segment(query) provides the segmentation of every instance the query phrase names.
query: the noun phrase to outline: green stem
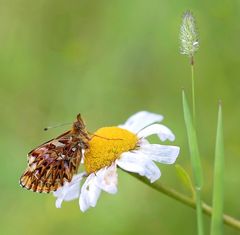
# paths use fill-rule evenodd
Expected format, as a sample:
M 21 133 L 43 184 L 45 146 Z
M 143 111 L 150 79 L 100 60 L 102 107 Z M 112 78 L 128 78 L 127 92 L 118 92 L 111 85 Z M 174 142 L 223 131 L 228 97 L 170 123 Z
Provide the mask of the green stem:
M 151 183 L 144 177 L 138 175 L 134 173 L 131 173 L 127 172 L 130 174 L 141 181 L 149 186 L 154 189 L 188 206 L 195 209 L 197 208 L 196 203 L 196 202 L 193 198 L 186 196 L 183 194 L 171 188 L 165 186 L 156 182 L 157 183 Z M 223 220 L 225 224 L 229 226 L 238 230 L 240 230 L 240 221 L 237 219 L 231 216 L 224 214 L 223 215 Z M 207 215 L 212 216 L 212 207 L 207 204 L 204 202 L 202 202 L 201 205 L 202 211 Z
M 194 61 L 192 56 L 191 63 L 191 74 L 192 90 L 192 106 L 193 118 L 193 122 L 195 128 L 196 111 L 195 110 L 195 86 L 194 71 Z
M 196 197 L 196 204 L 197 218 L 198 234 L 198 235 L 202 235 L 204 234 L 203 225 L 203 221 L 202 208 L 201 193 L 201 189 L 195 187 Z
M 198 235 L 204 235 L 203 217 L 202 213 L 202 209 L 201 192 L 201 188 L 196 185 L 195 185 L 196 197 L 196 205 L 197 217 L 197 221 Z M 196 118 L 195 101 L 195 90 L 194 67 L 194 58 L 192 55 L 190 59 L 191 68 L 191 72 L 192 90 L 192 104 L 193 122 L 193 126 L 195 129 L 196 132 Z M 194 183 L 196 184 L 196 182 Z

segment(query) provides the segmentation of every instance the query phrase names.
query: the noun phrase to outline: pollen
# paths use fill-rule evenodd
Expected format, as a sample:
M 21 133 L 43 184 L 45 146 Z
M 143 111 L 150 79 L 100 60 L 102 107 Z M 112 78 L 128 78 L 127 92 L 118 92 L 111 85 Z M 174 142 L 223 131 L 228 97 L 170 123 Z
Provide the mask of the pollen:
M 92 138 L 89 142 L 89 148 L 85 151 L 85 155 L 84 162 L 86 172 L 89 174 L 97 171 L 104 167 L 109 166 L 117 159 L 119 158 L 122 153 L 135 149 L 137 145 L 138 139 L 136 135 L 129 131 L 118 127 L 104 127 L 97 130 L 94 134 Z

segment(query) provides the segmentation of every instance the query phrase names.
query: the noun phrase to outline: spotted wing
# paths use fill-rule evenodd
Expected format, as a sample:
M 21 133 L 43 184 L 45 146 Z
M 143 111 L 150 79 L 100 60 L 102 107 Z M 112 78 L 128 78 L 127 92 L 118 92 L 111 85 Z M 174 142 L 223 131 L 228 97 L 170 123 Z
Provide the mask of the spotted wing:
M 82 148 L 77 140 L 73 140 L 72 137 L 65 134 L 42 145 L 32 151 L 28 155 L 28 166 L 26 170 L 20 178 L 20 182 L 21 186 L 29 190 L 36 192 L 43 192 L 48 193 L 56 190 L 63 185 L 65 181 L 70 182 L 73 176 L 77 172 L 82 156 Z

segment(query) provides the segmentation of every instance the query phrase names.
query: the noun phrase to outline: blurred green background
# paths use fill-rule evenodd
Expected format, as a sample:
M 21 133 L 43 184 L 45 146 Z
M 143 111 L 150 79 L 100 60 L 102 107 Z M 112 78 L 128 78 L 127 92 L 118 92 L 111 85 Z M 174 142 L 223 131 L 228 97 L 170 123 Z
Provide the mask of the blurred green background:
M 182 112 L 181 95 L 181 88 L 184 87 L 190 99 L 190 70 L 188 58 L 179 54 L 179 29 L 182 13 L 190 8 L 196 16 L 200 35 L 200 49 L 196 56 L 196 75 L 197 119 L 205 182 L 204 189 L 204 199 L 211 204 L 213 160 L 218 98 L 223 100 L 226 160 L 225 189 L 225 212 L 240 218 L 240 205 L 239 201 L 240 187 L 239 169 L 240 163 L 240 108 L 240 83 L 239 79 L 240 67 L 240 23 L 240 1 L 199 1 L 117 0 L 113 1 L 59 0 L 9 0 L 0 2 L 0 117 L 1 129 L 0 134 L 1 146 L 0 183 L 1 187 L 0 200 L 0 234 L 6 235 L 25 234 L 47 235 L 76 234 L 90 235 L 97 234 L 151 234 L 178 235 L 196 234 L 195 211 L 149 188 L 131 176 L 124 173 L 119 173 L 119 192 L 114 196 L 103 193 L 96 207 L 83 214 L 78 207 L 78 201 L 63 204 L 62 209 L 55 209 L 55 200 L 53 196 L 33 193 L 23 189 L 18 184 L 19 178 L 26 166 L 26 154 L 37 145 L 63 132 L 69 127 L 54 128 L 48 132 L 41 131 L 45 126 L 74 121 L 77 112 L 81 112 L 91 132 L 103 126 L 122 124 L 130 115 L 139 110 L 147 110 L 163 114 L 165 118 L 164 123 L 170 127 L 176 135 L 176 144 L 181 146 L 181 154 L 177 162 L 191 173 L 187 141 Z M 162 173 L 161 182 L 186 193 L 181 186 L 173 166 L 160 166 Z M 238 234 L 237 231 L 225 226 L 225 234 L 230 235 Z M 209 229 L 209 218 L 205 217 L 206 229 Z

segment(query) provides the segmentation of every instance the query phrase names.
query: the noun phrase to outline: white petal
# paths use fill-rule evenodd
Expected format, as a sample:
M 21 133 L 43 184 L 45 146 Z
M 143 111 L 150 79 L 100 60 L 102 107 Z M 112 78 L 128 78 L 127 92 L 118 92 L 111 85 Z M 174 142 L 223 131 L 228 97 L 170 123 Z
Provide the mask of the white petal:
M 150 181 L 152 183 L 158 179 L 161 175 L 159 168 L 155 165 L 155 163 L 144 155 L 142 154 L 138 154 L 131 152 L 126 152 L 121 155 L 121 156 L 116 162 L 118 166 L 127 171 L 137 173 L 148 178 Z
M 142 130 L 137 134 L 139 138 L 146 137 L 151 136 L 149 135 L 157 134 L 159 138 L 163 141 L 167 140 L 168 138 L 170 141 L 174 141 L 175 139 L 175 137 L 171 130 L 165 126 L 161 124 L 154 124 L 147 127 Z
M 58 190 L 53 193 L 55 197 L 57 197 L 56 203 L 55 204 L 57 208 L 60 208 L 63 201 L 68 201 L 73 200 L 79 197 L 80 193 L 80 183 L 83 178 L 85 174 L 85 172 L 74 176 L 71 182 L 66 182 L 63 187 L 59 188 Z
M 138 140 L 138 144 L 137 142 L 138 146 L 139 146 L 147 144 L 151 144 L 150 143 L 147 139 L 143 138 L 141 138 Z
M 163 116 L 158 114 L 152 113 L 145 111 L 140 111 L 133 115 L 122 125 L 119 126 L 123 128 L 124 128 L 134 133 L 136 133 L 147 126 L 153 123 L 162 121 L 163 120 Z
M 117 191 L 117 186 L 118 180 L 116 164 L 114 162 L 110 167 L 106 167 L 102 169 L 97 172 L 97 186 L 101 188 L 103 190 L 111 194 L 115 194 Z
M 96 179 L 97 178 L 94 173 L 93 173 L 89 175 L 86 180 L 82 187 L 79 200 L 79 203 L 81 211 L 85 212 L 89 207 L 95 207 L 98 199 L 101 193 L 101 189 L 97 186 Z
M 139 146 L 141 147 L 137 150 L 134 152 L 140 152 L 146 155 L 152 160 L 162 163 L 167 164 L 173 164 L 176 160 L 177 156 L 178 157 L 180 149 L 178 146 L 163 145 L 155 144 L 144 144 Z
M 55 204 L 56 208 L 61 208 L 61 203 L 62 205 L 63 199 L 61 198 L 57 198 Z

